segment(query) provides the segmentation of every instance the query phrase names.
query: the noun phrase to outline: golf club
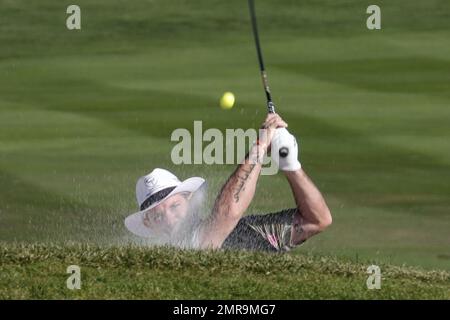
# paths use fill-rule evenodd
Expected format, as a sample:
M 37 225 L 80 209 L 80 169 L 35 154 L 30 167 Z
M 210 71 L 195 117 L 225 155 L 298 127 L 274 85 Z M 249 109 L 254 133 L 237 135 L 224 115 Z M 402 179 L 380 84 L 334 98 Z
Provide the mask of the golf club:
M 254 0 L 248 0 L 249 9 L 251 18 L 252 27 L 256 48 L 261 76 L 264 90 L 266 95 L 267 104 L 268 112 L 271 113 L 275 113 L 275 106 L 272 99 L 268 82 L 268 78 L 266 73 L 260 44 L 258 31 L 256 17 L 255 9 Z M 282 157 L 286 157 L 289 152 L 288 148 L 282 147 L 279 151 L 279 155 Z

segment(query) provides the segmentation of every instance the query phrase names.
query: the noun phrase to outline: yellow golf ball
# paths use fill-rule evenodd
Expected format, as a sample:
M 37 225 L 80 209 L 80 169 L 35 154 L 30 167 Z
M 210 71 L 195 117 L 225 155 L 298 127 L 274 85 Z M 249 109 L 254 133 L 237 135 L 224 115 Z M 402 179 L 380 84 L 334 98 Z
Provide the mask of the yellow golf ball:
M 225 92 L 221 98 L 220 101 L 220 107 L 223 109 L 231 109 L 233 106 L 235 102 L 235 97 L 233 93 L 229 92 Z

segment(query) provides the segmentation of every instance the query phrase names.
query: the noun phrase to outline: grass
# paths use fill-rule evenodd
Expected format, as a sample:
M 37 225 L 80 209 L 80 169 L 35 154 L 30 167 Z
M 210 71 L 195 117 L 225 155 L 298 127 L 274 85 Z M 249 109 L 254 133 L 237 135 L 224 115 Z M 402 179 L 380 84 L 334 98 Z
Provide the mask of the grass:
M 183 299 L 401 299 L 450 299 L 450 273 L 441 271 L 425 271 L 419 269 L 380 265 L 382 275 L 381 290 L 367 290 L 366 283 L 368 275 L 366 271 L 370 263 L 356 263 L 335 258 L 306 255 L 289 255 L 223 251 L 215 252 L 185 251 L 165 248 L 119 247 L 104 247 L 70 244 L 66 246 L 2 244 L 0 248 L 0 299 Z M 73 263 L 81 267 L 81 289 L 72 291 L 66 288 L 66 268 Z
M 123 228 L 123 217 L 136 210 L 134 191 L 136 178 L 156 167 L 169 168 L 182 179 L 199 174 L 208 180 L 210 199 L 214 197 L 234 167 L 223 165 L 172 165 L 170 158 L 172 131 L 178 128 L 193 129 L 193 120 L 203 120 L 203 128 L 258 128 L 266 113 L 245 1 L 207 0 L 136 1 L 126 4 L 119 0 L 77 1 L 82 11 L 82 31 L 68 31 L 65 26 L 67 3 L 51 1 L 0 0 L 0 241 L 7 243 L 84 243 L 92 245 L 128 245 L 137 241 Z M 259 0 L 257 7 L 262 44 L 274 98 L 280 113 L 288 121 L 290 130 L 300 138 L 302 166 L 321 189 L 333 213 L 333 227 L 282 259 L 301 259 L 306 254 L 334 257 L 355 262 L 374 261 L 378 264 L 418 267 L 427 270 L 450 270 L 450 125 L 450 85 L 449 2 L 444 0 L 378 1 L 382 11 L 382 31 L 368 31 L 365 25 L 365 10 L 371 2 L 351 0 L 336 2 L 331 0 L 283 1 L 276 2 Z M 283 175 L 261 177 L 254 200 L 247 213 L 266 213 L 295 205 Z M 227 112 L 218 108 L 219 98 L 226 91 L 235 92 L 237 105 Z

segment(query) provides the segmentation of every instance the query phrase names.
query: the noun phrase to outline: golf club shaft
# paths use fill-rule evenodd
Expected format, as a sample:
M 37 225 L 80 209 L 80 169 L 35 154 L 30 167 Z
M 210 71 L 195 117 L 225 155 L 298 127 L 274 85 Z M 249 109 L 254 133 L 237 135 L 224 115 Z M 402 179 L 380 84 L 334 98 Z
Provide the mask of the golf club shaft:
M 265 70 L 263 59 L 262 52 L 260 44 L 258 31 L 255 11 L 254 0 L 248 0 L 249 9 L 251 18 L 252 26 L 253 33 L 256 46 L 257 53 L 262 81 L 266 96 L 267 101 L 268 113 L 275 113 L 275 106 L 272 99 L 269 87 L 267 74 Z

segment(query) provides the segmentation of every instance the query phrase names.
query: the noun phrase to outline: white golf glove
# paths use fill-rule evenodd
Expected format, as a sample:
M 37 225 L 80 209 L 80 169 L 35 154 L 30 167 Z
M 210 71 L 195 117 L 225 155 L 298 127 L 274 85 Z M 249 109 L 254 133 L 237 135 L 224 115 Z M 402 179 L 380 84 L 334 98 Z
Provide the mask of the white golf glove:
M 271 143 L 271 152 L 272 158 L 278 166 L 280 170 L 285 171 L 295 171 L 300 169 L 301 165 L 298 159 L 298 147 L 296 139 L 292 134 L 290 134 L 286 128 L 277 128 Z M 280 150 L 287 152 L 287 155 L 284 157 L 280 156 Z

